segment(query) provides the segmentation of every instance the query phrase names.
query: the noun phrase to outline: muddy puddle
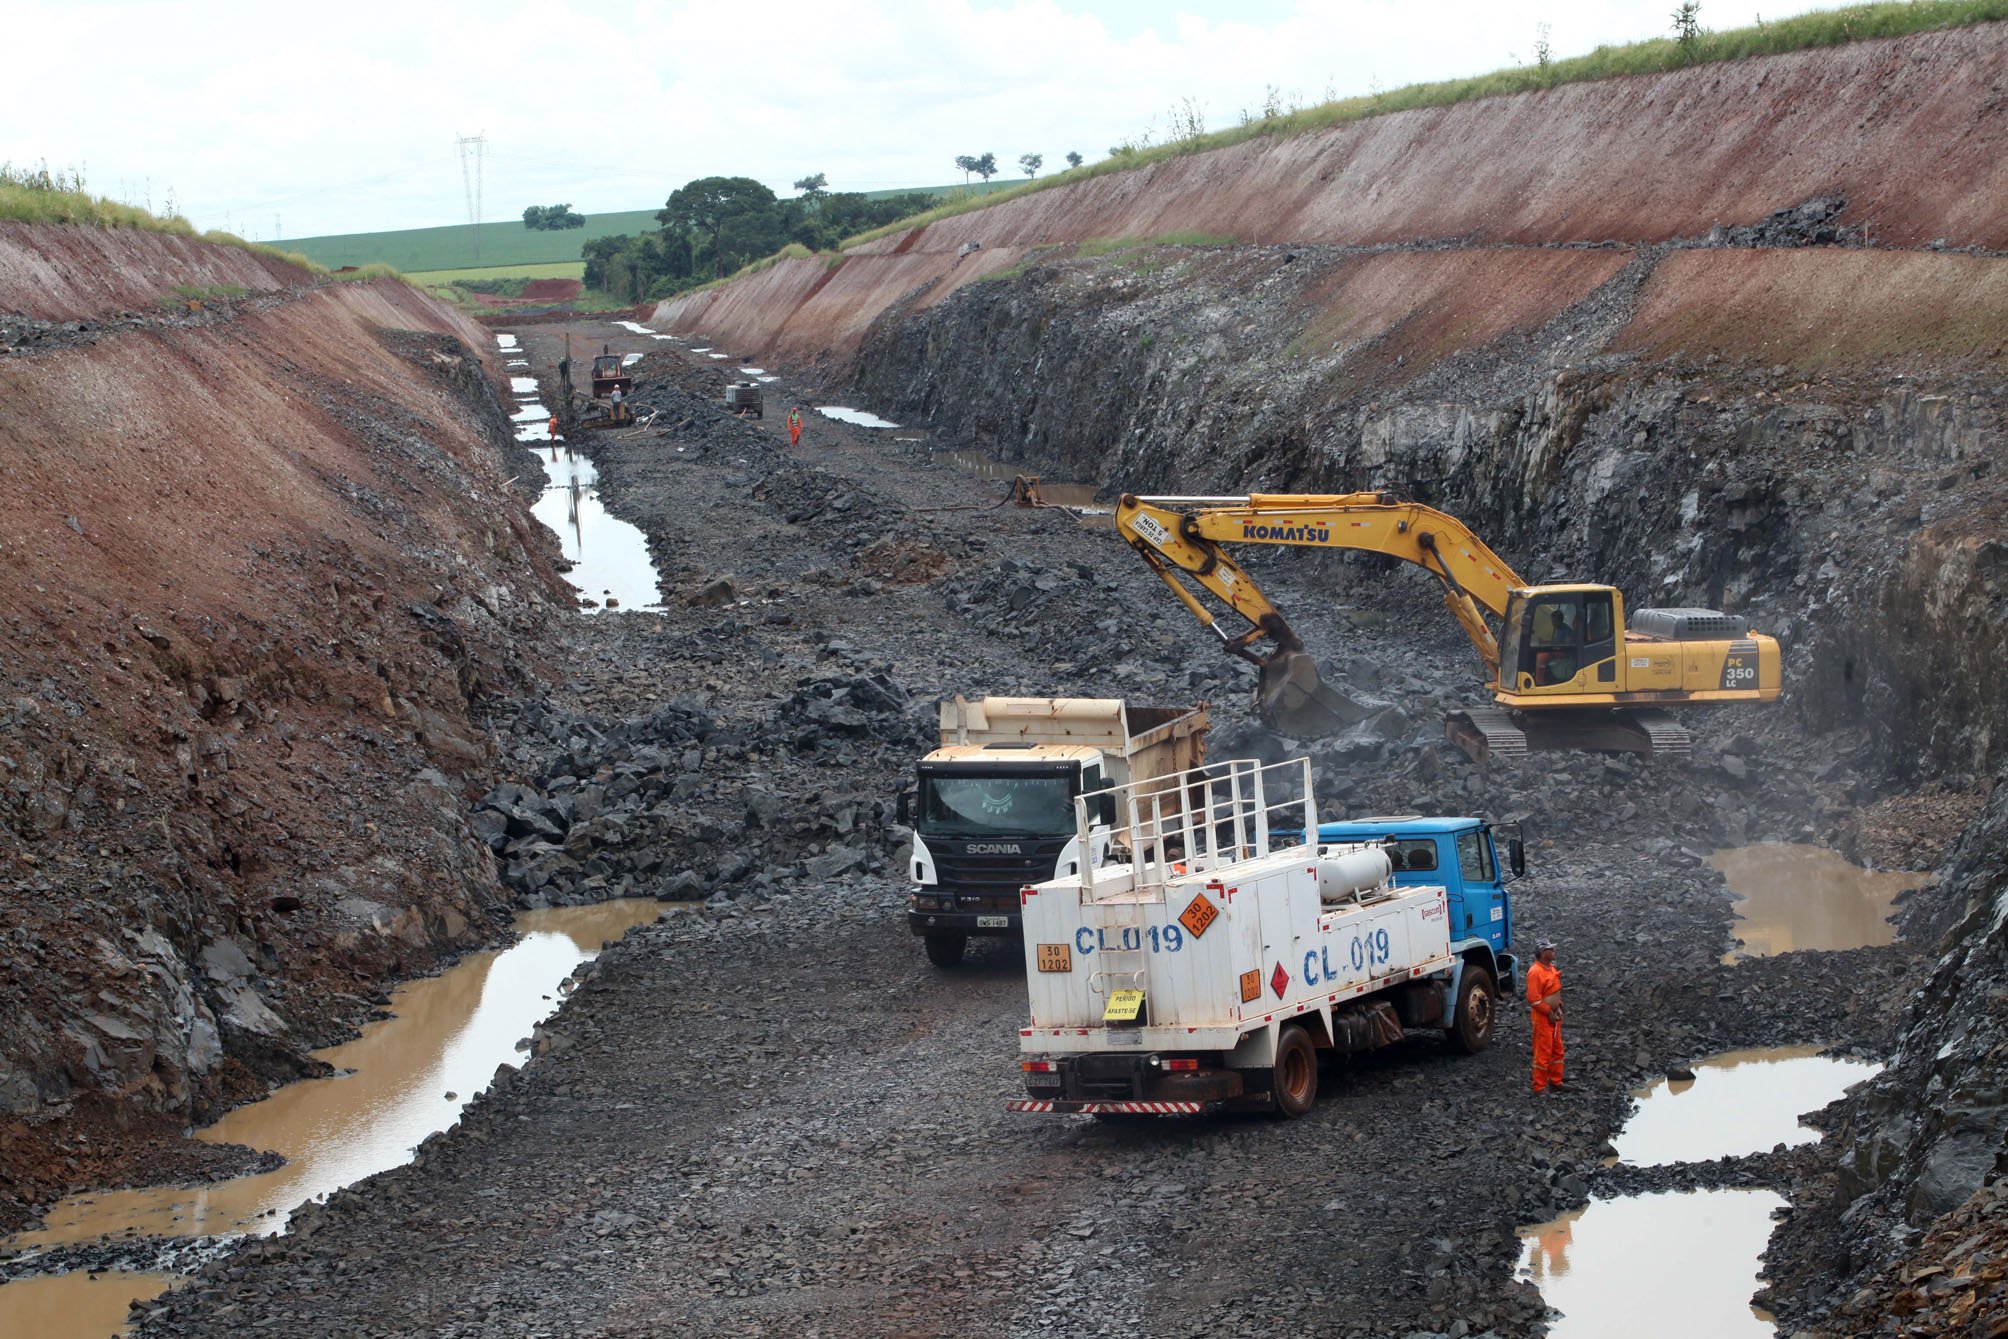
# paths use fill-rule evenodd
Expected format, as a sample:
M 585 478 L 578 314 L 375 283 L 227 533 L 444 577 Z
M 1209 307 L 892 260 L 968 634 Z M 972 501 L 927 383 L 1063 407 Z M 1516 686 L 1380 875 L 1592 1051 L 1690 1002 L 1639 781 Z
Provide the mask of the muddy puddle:
M 571 970 L 634 927 L 655 920 L 663 907 L 651 899 L 630 899 L 591 906 L 526 912 L 515 922 L 523 938 L 508 948 L 469 955 L 440 976 L 410 982 L 393 993 L 389 1008 L 395 1017 L 370 1024 L 355 1041 L 315 1053 L 344 1074 L 286 1085 L 263 1100 L 236 1110 L 194 1136 L 208 1142 L 234 1142 L 283 1154 L 288 1163 L 275 1171 L 197 1187 L 154 1188 L 73 1196 L 51 1209 L 42 1228 L 6 1243 L 17 1250 L 114 1238 L 263 1235 L 281 1232 L 297 1206 L 406 1161 L 424 1138 L 455 1123 L 463 1107 L 489 1085 L 499 1065 L 523 1063 L 516 1043 L 557 1008 Z M 166 1275 L 110 1272 L 94 1280 L 82 1271 L 0 1284 L 0 1335 L 105 1336 L 120 1331 L 130 1302 L 155 1297 L 175 1281 Z
M 1038 489 L 1040 498 L 1046 505 L 1066 508 L 1074 512 L 1083 524 L 1091 528 L 1113 528 L 1115 509 L 1107 504 L 1096 502 L 1097 485 L 1090 483 L 1052 482 L 1039 478 Z M 1026 473 L 1022 468 L 1005 464 L 978 451 L 955 450 L 931 453 L 929 459 L 982 479 L 1008 482 Z
M 815 406 L 815 412 L 834 420 L 870 429 L 886 429 L 897 428 L 902 426 L 871 413 L 846 406 Z
M 1821 1055 L 1817 1046 L 1731 1051 L 1693 1066 L 1693 1080 L 1662 1080 L 1636 1094 L 1638 1107 L 1613 1144 L 1620 1162 L 1641 1166 L 1657 1166 L 1766 1152 L 1778 1144 L 1790 1146 L 1817 1142 L 1821 1135 L 1800 1119 L 1840 1097 L 1850 1086 L 1879 1074 L 1880 1064 Z
M 654 335 L 656 332 L 650 328 L 635 322 L 624 320 L 612 322 L 633 334 L 642 335 Z
M 1774 1339 L 1771 1318 L 1748 1301 L 1762 1283 L 1759 1263 L 1773 1226 L 1771 1215 L 1787 1201 L 1769 1190 L 1719 1189 L 1693 1192 L 1667 1192 L 1593 1202 L 1580 1211 L 1522 1233 L 1526 1246 L 1517 1277 L 1537 1284 L 1547 1305 L 1562 1314 L 1549 1328 L 1550 1339 L 1690 1339 L 1698 1333 L 1713 1339 Z
M 542 450 L 548 483 L 532 510 L 534 515 L 559 536 L 566 558 L 573 564 L 566 578 L 581 594 L 602 608 L 632 610 L 662 607 L 658 575 L 643 533 L 633 524 L 608 515 L 598 496 L 596 471 L 590 460 L 559 441 Z
M 1723 961 L 1803 950 L 1837 950 L 1892 944 L 1897 934 L 1889 919 L 1897 895 L 1922 885 L 1930 876 L 1911 872 L 1879 872 L 1859 868 L 1825 848 L 1785 843 L 1766 843 L 1716 852 L 1709 860 L 1735 896 L 1733 933 L 1740 943 Z
M 1553 1339 L 1591 1339 L 1603 1336 L 1774 1336 L 1771 1317 L 1748 1301 L 1761 1284 L 1760 1262 L 1773 1226 L 1773 1214 L 1788 1202 L 1773 1190 L 1715 1189 L 1594 1199 L 1582 1210 L 1520 1232 L 1524 1247 L 1517 1277 L 1536 1283 L 1549 1307 L 1562 1314 L 1549 1331 Z M 1620 1162 L 1641 1167 L 1700 1162 L 1817 1141 L 1821 1135 L 1800 1121 L 1880 1070 L 1880 1065 L 1821 1056 L 1816 1046 L 1726 1052 L 1695 1066 L 1692 1080 L 1662 1081 L 1634 1094 L 1638 1107 L 1613 1143 Z
M 0 1286 L 0 1334 L 14 1339 L 94 1339 L 121 1334 L 127 1325 L 129 1305 L 158 1297 L 177 1282 L 168 1275 L 111 1272 L 94 1280 L 81 1273 L 60 1276 L 28 1278 Z

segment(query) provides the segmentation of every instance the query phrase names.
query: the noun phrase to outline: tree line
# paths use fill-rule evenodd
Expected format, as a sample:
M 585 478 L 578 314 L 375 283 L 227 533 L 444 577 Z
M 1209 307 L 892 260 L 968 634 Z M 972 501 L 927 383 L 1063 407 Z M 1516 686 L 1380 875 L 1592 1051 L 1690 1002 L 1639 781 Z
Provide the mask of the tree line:
M 979 176 L 987 183 L 1000 170 L 995 153 L 987 151 L 980 155 L 959 155 L 954 158 L 954 165 L 964 173 L 965 184 L 971 174 Z M 1019 168 L 1029 179 L 1035 177 L 1044 164 L 1044 155 L 1035 153 L 1026 153 L 1018 157 Z M 1071 150 L 1065 156 L 1069 168 L 1079 168 L 1084 160 L 1081 154 Z
M 584 244 L 584 285 L 630 302 L 661 298 L 728 274 L 793 242 L 816 251 L 833 249 L 840 240 L 925 210 L 935 202 L 931 192 L 913 192 L 872 199 L 861 193 L 828 191 L 826 174 L 817 173 L 792 183 L 801 194 L 784 201 L 762 183 L 745 177 L 708 177 L 692 181 L 672 193 L 655 217 L 660 226 L 656 232 L 594 239 Z

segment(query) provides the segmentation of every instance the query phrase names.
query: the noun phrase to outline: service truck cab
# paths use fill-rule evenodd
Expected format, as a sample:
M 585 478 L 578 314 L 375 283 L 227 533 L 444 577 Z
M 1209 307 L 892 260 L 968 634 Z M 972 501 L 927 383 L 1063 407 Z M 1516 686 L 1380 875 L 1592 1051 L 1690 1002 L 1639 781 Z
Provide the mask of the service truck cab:
M 1378 843 L 1389 854 L 1392 882 L 1397 888 L 1440 884 L 1446 889 L 1450 936 L 1458 956 L 1478 960 L 1491 970 L 1502 994 L 1517 992 L 1517 960 L 1512 951 L 1511 903 L 1505 884 L 1525 873 L 1524 848 L 1518 836 L 1508 837 L 1506 866 L 1502 870 L 1491 824 L 1476 817 L 1430 817 L 1406 815 L 1322 823 L 1318 826 L 1319 844 Z
M 1320 827 L 1316 822 L 1307 759 L 1269 765 L 1237 760 L 1076 799 L 1077 833 L 1114 801 L 1111 860 L 1022 890 L 1029 1015 L 1019 1046 L 1028 1098 L 1010 1101 L 1012 1111 L 1181 1116 L 1216 1108 L 1255 1108 L 1302 1116 L 1316 1099 L 1319 1053 L 1360 1051 L 1395 1043 L 1411 1030 L 1440 1029 L 1458 1051 L 1476 1052 L 1492 1039 L 1500 983 L 1513 981 L 1508 894 L 1495 866 L 1490 830 L 1477 819 L 1377 819 Z M 1473 852 L 1472 878 L 1464 878 L 1459 850 Z
M 1106 792 L 1114 785 L 1192 766 L 1204 758 L 1205 707 L 1138 707 L 1115 699 L 957 698 L 939 703 L 941 745 L 918 762 L 914 785 L 899 796 L 897 816 L 915 832 L 907 869 L 913 883 L 907 921 L 937 967 L 959 963 L 970 936 L 1015 936 L 1021 928 L 1019 889 L 1103 861 L 1109 850 L 1113 799 L 1096 801 L 1087 827 L 1076 826 L 1076 802 L 1084 795 Z

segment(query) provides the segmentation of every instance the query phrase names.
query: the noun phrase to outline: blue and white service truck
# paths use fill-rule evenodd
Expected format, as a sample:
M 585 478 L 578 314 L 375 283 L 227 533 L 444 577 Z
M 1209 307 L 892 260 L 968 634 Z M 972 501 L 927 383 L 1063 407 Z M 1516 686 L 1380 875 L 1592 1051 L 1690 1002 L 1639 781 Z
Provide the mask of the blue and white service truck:
M 1489 826 L 1477 819 L 1407 817 L 1318 825 L 1307 759 L 1269 765 L 1241 759 L 1079 797 L 1077 828 L 1114 803 L 1112 859 L 1026 888 L 1021 893 L 1030 1018 L 1020 1032 L 1021 1068 L 1029 1097 L 1009 1102 L 1012 1111 L 1186 1116 L 1212 1109 L 1271 1109 L 1291 1118 L 1308 1112 L 1316 1099 L 1320 1054 L 1368 1050 L 1400 1041 L 1409 1030 L 1440 1029 L 1459 1050 L 1476 1053 L 1491 1042 L 1500 991 L 1514 986 L 1510 901 Z M 1518 873 L 1524 862 L 1515 841 L 1509 860 Z

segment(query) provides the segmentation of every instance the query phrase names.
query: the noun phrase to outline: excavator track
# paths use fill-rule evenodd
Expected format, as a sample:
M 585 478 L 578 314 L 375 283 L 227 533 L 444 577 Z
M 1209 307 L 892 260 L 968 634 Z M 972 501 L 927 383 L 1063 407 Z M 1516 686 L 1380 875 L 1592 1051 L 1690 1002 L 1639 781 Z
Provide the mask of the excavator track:
M 1489 706 L 1455 713 L 1446 719 L 1446 735 L 1475 761 L 1524 758 L 1530 752 L 1587 750 L 1637 753 L 1654 758 L 1679 758 L 1691 753 L 1692 734 L 1666 711 L 1656 708 L 1530 713 Z
M 1524 758 L 1529 750 L 1528 737 L 1509 709 L 1496 708 L 1477 708 L 1451 714 L 1445 721 L 1446 736 L 1476 762 L 1485 762 L 1494 757 L 1510 759 Z

